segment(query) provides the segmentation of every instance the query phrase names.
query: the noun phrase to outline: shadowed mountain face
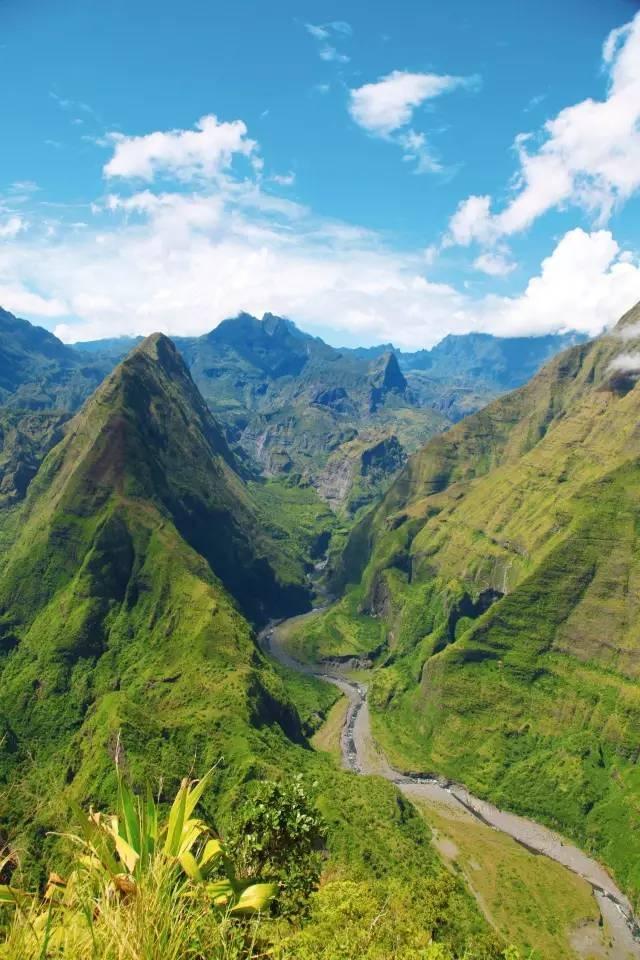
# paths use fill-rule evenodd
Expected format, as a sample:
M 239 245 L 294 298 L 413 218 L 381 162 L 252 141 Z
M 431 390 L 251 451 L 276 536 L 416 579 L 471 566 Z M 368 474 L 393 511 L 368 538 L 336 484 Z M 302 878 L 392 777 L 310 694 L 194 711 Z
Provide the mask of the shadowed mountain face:
M 65 436 L 47 455 L 11 528 L 4 527 L 5 549 L 0 576 L 0 737 L 5 745 L 0 758 L 0 779 L 13 786 L 13 809 L 0 809 L 2 822 L 33 818 L 25 791 L 50 777 L 60 790 L 78 778 L 78 789 L 107 789 L 110 743 L 122 727 L 134 761 L 143 756 L 150 767 L 164 754 L 184 767 L 178 744 L 181 738 L 189 753 L 214 760 L 207 742 L 213 729 L 223 730 L 214 750 L 224 750 L 225 737 L 241 735 L 265 722 L 278 724 L 292 739 L 300 739 L 297 717 L 255 647 L 247 618 L 260 621 L 308 608 L 305 585 L 290 579 L 278 546 L 262 528 L 255 505 L 235 467 L 234 458 L 171 340 L 154 334 L 133 351 L 66 426 Z
M 111 365 L 91 355 L 83 357 L 47 331 L 18 318 L 0 308 L 0 404 L 33 411 L 48 409 L 75 410 L 98 385 Z
M 640 354 L 640 305 L 624 317 L 612 333 L 559 354 L 523 388 L 495 402 L 431 441 L 407 463 L 382 502 L 355 528 L 336 581 L 360 581 L 361 609 L 385 618 L 389 628 L 386 664 L 375 679 L 371 695 L 382 737 L 398 763 L 414 769 L 437 769 L 514 808 L 556 824 L 599 852 L 629 889 L 640 893 L 640 847 L 634 827 L 640 788 L 638 773 L 640 717 L 640 393 L 637 358 Z

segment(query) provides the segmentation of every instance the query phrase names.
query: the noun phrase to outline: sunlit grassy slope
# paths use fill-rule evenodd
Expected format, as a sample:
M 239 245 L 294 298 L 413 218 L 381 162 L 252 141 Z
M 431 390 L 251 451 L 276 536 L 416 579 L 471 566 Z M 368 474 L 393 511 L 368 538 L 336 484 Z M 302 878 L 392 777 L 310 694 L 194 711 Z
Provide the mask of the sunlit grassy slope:
M 12 785 L 11 795 L 3 794 L 3 820 L 18 824 L 27 818 L 48 823 L 67 786 L 82 797 L 107 792 L 113 787 L 110 771 L 118 731 L 122 731 L 132 768 L 165 769 L 169 775 L 189 757 L 205 764 L 215 760 L 226 742 L 260 736 L 259 727 L 278 722 L 292 739 L 300 739 L 298 720 L 274 674 L 262 668 L 247 619 L 304 608 L 307 596 L 300 583 L 287 581 L 289 564 L 282 562 L 276 545 L 256 522 L 257 513 L 217 427 L 204 406 L 171 342 L 158 336 L 146 341 L 111 375 L 69 427 L 65 439 L 51 452 L 32 484 L 0 576 L 0 664 L 2 744 L 0 768 L 4 782 Z
M 640 776 L 637 765 L 640 739 L 640 467 L 640 392 L 635 374 L 620 369 L 620 356 L 638 351 L 640 308 L 634 308 L 611 334 L 555 357 L 530 383 L 431 441 L 406 467 L 381 504 L 358 525 L 347 545 L 335 584 L 358 580 L 359 611 L 386 625 L 386 651 L 370 692 L 376 733 L 396 764 L 447 773 L 499 803 L 556 824 L 603 858 L 635 897 L 640 890 Z

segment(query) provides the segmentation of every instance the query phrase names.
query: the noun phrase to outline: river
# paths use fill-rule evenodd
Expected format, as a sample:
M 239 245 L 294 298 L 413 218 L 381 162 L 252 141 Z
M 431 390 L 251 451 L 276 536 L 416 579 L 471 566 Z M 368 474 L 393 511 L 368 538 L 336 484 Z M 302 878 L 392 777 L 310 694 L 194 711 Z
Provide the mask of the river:
M 285 667 L 333 684 L 348 698 L 349 705 L 341 735 L 341 749 L 344 768 L 361 775 L 379 775 L 392 782 L 409 798 L 458 805 L 486 824 L 513 838 L 532 852 L 549 857 L 591 884 L 603 918 L 608 925 L 612 943 L 609 960 L 626 960 L 630 957 L 640 958 L 640 925 L 634 915 L 629 900 L 618 887 L 603 866 L 556 832 L 530 819 L 504 811 L 474 796 L 461 785 L 440 777 L 411 775 L 407 776 L 392 768 L 378 747 L 372 735 L 367 698 L 367 685 L 345 677 L 336 664 L 303 664 L 292 657 L 285 648 L 280 637 L 281 628 L 294 621 L 299 624 L 317 611 L 270 625 L 261 632 L 258 639 L 263 650 Z

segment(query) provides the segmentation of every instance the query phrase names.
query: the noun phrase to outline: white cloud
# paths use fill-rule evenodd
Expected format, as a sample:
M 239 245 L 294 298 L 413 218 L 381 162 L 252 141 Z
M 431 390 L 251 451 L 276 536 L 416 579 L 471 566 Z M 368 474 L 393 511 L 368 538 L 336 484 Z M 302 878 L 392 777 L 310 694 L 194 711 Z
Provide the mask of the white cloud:
M 296 178 L 294 172 L 291 171 L 286 174 L 273 174 L 270 179 L 275 183 L 281 186 L 290 186 L 294 184 Z
M 17 284 L 5 284 L 0 281 L 0 305 L 17 314 L 25 314 L 32 317 L 57 318 L 69 314 L 68 306 L 56 299 L 44 297 Z
M 305 27 L 308 33 L 316 39 L 323 41 L 328 39 L 330 35 L 329 31 L 327 28 L 320 25 L 316 25 L 306 22 Z
M 512 272 L 516 269 L 516 264 L 508 259 L 507 255 L 501 252 L 485 252 L 477 257 L 473 265 L 475 269 L 488 275 L 494 277 L 505 276 Z
M 396 142 L 403 149 L 403 159 L 408 162 L 415 162 L 414 173 L 440 172 L 443 166 L 434 155 L 424 134 L 409 127 L 417 108 L 428 101 L 460 87 L 470 87 L 477 84 L 477 77 L 468 78 L 424 73 L 413 73 L 396 70 L 374 83 L 366 84 L 358 88 L 350 90 L 349 111 L 353 120 L 371 135 Z
M 0 249 L 0 305 L 29 316 L 60 317 L 56 333 L 69 340 L 163 331 L 171 335 L 203 333 L 243 309 L 259 315 L 267 310 L 289 316 L 310 330 L 334 328 L 334 343 L 349 333 L 365 342 L 395 342 L 406 349 L 431 345 L 450 332 L 485 331 L 503 335 L 532 334 L 575 328 L 595 335 L 640 299 L 640 266 L 634 258 L 624 258 L 609 231 L 567 233 L 520 296 L 475 298 L 462 290 L 428 279 L 430 257 L 422 250 L 407 254 L 388 249 L 377 234 L 346 224 L 316 218 L 301 206 L 279 202 L 255 187 L 252 194 L 240 189 L 208 195 L 155 194 L 148 190 L 131 197 L 110 196 L 91 229 L 33 240 L 33 232 Z
M 352 35 L 351 25 L 345 21 L 333 21 L 325 24 L 319 24 L 305 23 L 305 29 L 318 43 L 318 53 L 321 59 L 328 62 L 334 61 L 346 64 L 351 59 L 337 48 L 336 44 Z
M 24 220 L 18 216 L 11 216 L 4 222 L 0 222 L 0 240 L 13 239 L 26 227 Z
M 549 257 L 543 261 L 540 274 L 529 281 L 523 295 L 513 298 L 487 297 L 482 308 L 490 324 L 491 332 L 515 335 L 577 329 L 594 336 L 616 321 L 640 299 L 640 261 L 624 257 L 610 231 L 604 230 L 588 233 L 581 229 L 574 229 L 565 234 Z
M 449 224 L 449 233 L 442 243 L 445 247 L 454 244 L 467 246 L 476 241 L 485 242 L 492 238 L 494 232 L 492 226 L 490 211 L 491 196 L 480 196 L 472 195 L 460 203 Z
M 466 78 L 426 73 L 414 73 L 396 70 L 373 83 L 369 83 L 350 91 L 349 111 L 355 122 L 370 133 L 385 137 L 402 127 L 410 123 L 415 109 L 425 102 L 461 86 L 468 86 L 470 81 Z
M 640 372 L 640 353 L 625 353 L 619 355 L 613 359 L 609 365 L 609 369 L 630 373 Z
M 103 170 L 106 177 L 137 178 L 150 182 L 158 176 L 170 176 L 182 181 L 189 181 L 199 178 L 211 179 L 229 168 L 235 156 L 256 157 L 257 144 L 247 136 L 247 128 L 243 121 L 220 122 L 214 114 L 201 117 L 194 130 L 157 131 L 143 136 L 128 136 L 118 133 L 110 133 L 110 140 L 115 145 L 114 154 Z
M 615 331 L 615 335 L 624 341 L 627 341 L 633 339 L 640 338 L 640 322 L 637 323 L 625 325 L 621 327 L 617 327 Z
M 403 149 L 403 162 L 415 162 L 414 172 L 418 174 L 425 173 L 436 173 L 442 171 L 443 167 L 439 160 L 433 155 L 424 134 L 418 133 L 411 128 L 404 132 L 399 132 L 396 137 L 397 141 Z
M 219 174 L 206 180 L 196 176 L 190 192 L 149 187 L 130 196 L 113 192 L 92 206 L 93 222 L 78 229 L 68 222 L 37 218 L 38 204 L 29 213 L 29 232 L 18 231 L 9 243 L 0 243 L 0 305 L 32 317 L 60 318 L 55 331 L 67 341 L 158 330 L 177 335 L 203 333 L 243 308 L 257 315 L 267 311 L 288 315 L 309 329 L 335 329 L 334 343 L 349 333 L 367 342 L 394 342 L 405 348 L 429 346 L 448 333 L 484 331 L 500 334 L 531 334 L 573 328 L 596 334 L 640 299 L 640 265 L 634 253 L 620 249 L 609 231 L 570 230 L 560 241 L 519 297 L 473 296 L 466 291 L 430 279 L 437 250 L 406 252 L 391 249 L 379 234 L 355 225 L 318 217 L 303 205 L 269 193 L 258 174 L 239 180 L 221 155 L 231 156 L 229 142 L 215 162 L 199 145 L 183 144 L 184 131 L 173 131 L 148 144 L 147 138 L 137 138 L 132 152 L 119 152 L 122 142 L 116 143 L 113 161 L 151 177 L 160 171 L 187 172 L 217 169 Z M 457 220 L 456 236 L 475 235 L 487 212 L 487 197 L 466 203 Z M 493 276 L 510 266 L 500 243 L 476 266 Z M 250 153 L 257 149 L 240 120 L 235 122 L 236 144 L 251 144 Z
M 640 12 L 632 21 L 610 34 L 603 47 L 603 66 L 608 78 L 608 92 L 605 100 L 588 99 L 564 109 L 546 123 L 540 135 L 520 134 L 514 143 L 520 164 L 512 197 L 500 212 L 491 213 L 491 198 L 471 198 L 460 206 L 450 224 L 448 240 L 467 245 L 474 241 L 489 242 L 492 237 L 512 235 L 525 229 L 548 210 L 575 205 L 594 215 L 597 223 L 601 225 L 606 222 L 614 206 L 630 197 L 640 186 Z M 487 200 L 484 216 L 479 217 L 474 230 L 458 231 L 456 220 L 470 201 Z

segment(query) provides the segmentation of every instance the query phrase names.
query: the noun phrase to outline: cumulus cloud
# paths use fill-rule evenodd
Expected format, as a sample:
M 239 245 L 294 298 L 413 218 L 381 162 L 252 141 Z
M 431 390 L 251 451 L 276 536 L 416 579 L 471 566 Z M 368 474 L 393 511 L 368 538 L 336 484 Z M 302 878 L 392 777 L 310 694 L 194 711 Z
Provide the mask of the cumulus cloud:
M 460 87 L 469 87 L 477 84 L 477 78 L 460 77 L 427 73 L 414 73 L 396 70 L 375 82 L 350 90 L 349 101 L 349 111 L 353 120 L 371 135 L 387 139 L 394 139 L 403 149 L 403 158 L 407 161 L 416 161 L 415 173 L 438 172 L 443 168 L 428 145 L 425 135 L 409 127 L 416 109 L 428 101 Z
M 389 249 L 377 234 L 350 225 L 321 219 L 295 204 L 281 207 L 257 188 L 252 196 L 240 191 L 203 195 L 142 192 L 129 197 L 110 196 L 96 211 L 96 223 L 90 229 L 34 239 L 32 235 L 0 247 L 0 304 L 26 316 L 60 318 L 55 332 L 67 341 L 160 330 L 173 335 L 202 333 L 243 309 L 258 314 L 269 311 L 290 316 L 308 330 L 333 328 L 333 343 L 349 335 L 366 343 L 393 341 L 405 348 L 427 347 L 451 332 L 485 331 L 501 335 L 528 335 L 576 328 L 593 335 L 614 322 L 640 298 L 640 263 L 623 255 L 609 231 L 570 231 L 558 244 L 520 296 L 475 298 L 463 290 L 429 279 L 429 259 L 424 252 L 402 253 Z
M 230 167 L 235 156 L 240 155 L 257 160 L 257 143 L 247 136 L 247 128 L 243 121 L 236 120 L 229 122 L 219 121 L 215 115 L 211 114 L 202 117 L 196 124 L 195 130 L 156 131 L 142 136 L 127 136 L 120 133 L 112 133 L 108 136 L 115 148 L 112 157 L 104 167 L 103 173 L 109 178 L 137 178 L 150 182 L 159 176 L 171 176 L 184 182 L 200 178 L 208 179 L 214 177 Z
M 20 285 L 0 282 L 0 303 L 15 313 L 21 313 L 32 317 L 55 318 L 68 315 L 69 309 L 67 305 L 58 299 L 44 297 L 39 294 Z
M 349 111 L 355 122 L 370 133 L 385 137 L 411 122 L 415 109 L 427 101 L 462 86 L 468 86 L 470 82 L 468 78 L 426 73 L 414 73 L 396 70 L 375 82 L 366 84 L 350 91 Z
M 506 335 L 535 334 L 573 328 L 592 334 L 613 323 L 640 298 L 640 265 L 632 252 L 621 250 L 610 232 L 574 230 L 565 234 L 519 297 L 478 296 L 432 278 L 434 248 L 405 252 L 390 248 L 379 234 L 356 225 L 316 216 L 305 206 L 269 192 L 266 179 L 257 175 L 242 178 L 189 143 L 184 153 L 176 146 L 185 131 L 172 131 L 129 155 L 121 153 L 122 142 L 115 142 L 113 160 L 152 179 L 161 170 L 170 169 L 184 182 L 188 171 L 221 170 L 220 176 L 193 176 L 189 187 L 151 184 L 135 193 L 112 192 L 92 205 L 93 220 L 81 230 L 64 221 L 39 220 L 37 203 L 29 213 L 29 231 L 17 231 L 9 243 L 0 243 L 0 305 L 29 317 L 58 319 L 56 333 L 68 341 L 121 334 L 146 334 L 158 329 L 174 335 L 203 333 L 243 309 L 258 314 L 268 311 L 288 315 L 308 329 L 334 329 L 333 343 L 349 335 L 366 343 L 393 341 L 405 348 L 429 346 L 448 333 L 483 331 Z M 500 243 L 475 266 L 494 276 L 512 268 Z M 487 204 L 479 197 L 476 210 L 467 205 L 457 224 L 461 235 L 473 231 Z M 252 144 L 240 120 L 231 125 L 242 135 L 229 143 Z
M 542 262 L 540 274 L 529 281 L 523 295 L 512 298 L 487 297 L 483 305 L 485 314 L 493 312 L 490 322 L 491 332 L 506 335 L 516 335 L 576 329 L 594 336 L 616 321 L 640 299 L 640 262 L 624 255 L 609 230 L 601 230 L 589 233 L 579 228 L 570 231 L 561 239 L 550 256 Z
M 633 20 L 610 34 L 603 47 L 603 66 L 608 82 L 607 97 L 602 100 L 587 99 L 563 110 L 547 122 L 539 135 L 520 134 L 514 142 L 519 164 L 512 197 L 500 212 L 491 212 L 491 197 L 471 197 L 460 205 L 450 224 L 448 241 L 468 246 L 473 241 L 488 242 L 495 237 L 513 235 L 525 229 L 547 211 L 573 204 L 594 215 L 599 226 L 606 222 L 615 204 L 627 200 L 640 186 L 640 12 Z M 469 212 L 469 203 L 475 215 L 468 229 L 459 229 Z
M 493 238 L 494 233 L 490 211 L 491 197 L 472 195 L 460 203 L 449 224 L 449 233 L 443 243 L 444 247 L 455 244 L 468 247 L 474 241 L 486 242 Z

